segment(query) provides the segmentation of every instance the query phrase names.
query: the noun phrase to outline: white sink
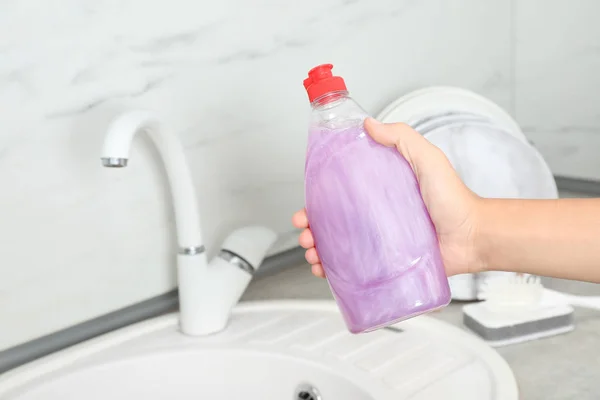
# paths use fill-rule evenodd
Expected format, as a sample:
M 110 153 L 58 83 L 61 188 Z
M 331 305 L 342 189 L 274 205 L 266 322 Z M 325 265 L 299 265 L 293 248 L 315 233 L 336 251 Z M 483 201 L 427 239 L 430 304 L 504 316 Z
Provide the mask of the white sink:
M 383 330 L 361 335 L 348 334 L 334 302 L 280 301 L 242 304 L 236 308 L 226 331 L 210 337 L 196 338 L 184 336 L 177 330 L 177 315 L 173 314 L 147 321 L 92 340 L 14 370 L 0 377 L 0 398 L 4 400 L 133 399 L 287 400 L 300 398 L 329 400 L 404 399 L 516 400 L 518 396 L 514 376 L 505 362 L 497 353 L 477 338 L 452 326 L 426 316 L 417 317 Z

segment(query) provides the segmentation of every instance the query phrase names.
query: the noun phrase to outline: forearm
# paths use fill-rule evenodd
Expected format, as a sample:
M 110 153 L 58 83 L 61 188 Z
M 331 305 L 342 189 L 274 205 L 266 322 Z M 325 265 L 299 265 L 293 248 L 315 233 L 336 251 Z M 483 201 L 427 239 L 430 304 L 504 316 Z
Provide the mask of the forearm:
M 521 272 L 554 277 L 587 281 L 600 282 L 600 199 L 523 200 L 495 199 L 484 199 L 481 203 L 477 228 L 477 244 L 484 269 Z

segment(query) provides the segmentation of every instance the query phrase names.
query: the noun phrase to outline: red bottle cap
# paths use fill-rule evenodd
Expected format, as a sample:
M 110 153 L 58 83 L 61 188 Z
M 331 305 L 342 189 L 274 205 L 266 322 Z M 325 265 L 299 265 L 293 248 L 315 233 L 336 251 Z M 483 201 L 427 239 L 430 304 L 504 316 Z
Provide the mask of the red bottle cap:
M 311 69 L 308 73 L 308 78 L 305 79 L 303 83 L 311 103 L 316 99 L 328 93 L 338 91 L 346 91 L 347 89 L 343 78 L 332 75 L 333 64 L 323 64 Z

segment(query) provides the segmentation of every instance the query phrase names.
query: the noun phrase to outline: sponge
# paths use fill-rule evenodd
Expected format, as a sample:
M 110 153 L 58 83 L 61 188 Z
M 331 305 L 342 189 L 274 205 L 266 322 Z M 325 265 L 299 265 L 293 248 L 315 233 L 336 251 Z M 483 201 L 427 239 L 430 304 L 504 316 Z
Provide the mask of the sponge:
M 574 310 L 569 304 L 540 304 L 528 307 L 511 307 L 503 308 L 491 306 L 486 301 L 463 306 L 463 322 L 466 327 L 486 341 L 490 346 L 497 347 L 518 343 L 569 332 L 574 329 Z

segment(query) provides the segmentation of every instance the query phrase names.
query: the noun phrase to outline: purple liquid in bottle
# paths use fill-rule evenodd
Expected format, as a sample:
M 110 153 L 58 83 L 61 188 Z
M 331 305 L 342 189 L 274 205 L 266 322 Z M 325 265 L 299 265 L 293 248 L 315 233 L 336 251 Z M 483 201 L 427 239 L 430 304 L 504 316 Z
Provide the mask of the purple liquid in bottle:
M 305 168 L 305 190 L 307 214 L 317 249 L 333 294 L 350 331 L 354 333 L 367 332 L 447 305 L 450 300 L 450 289 L 441 257 L 436 232 L 422 199 L 416 178 L 407 161 L 393 148 L 387 148 L 374 142 L 364 130 L 363 122 L 366 115 L 344 90 L 333 90 L 325 93 L 312 101 L 313 111 Z

